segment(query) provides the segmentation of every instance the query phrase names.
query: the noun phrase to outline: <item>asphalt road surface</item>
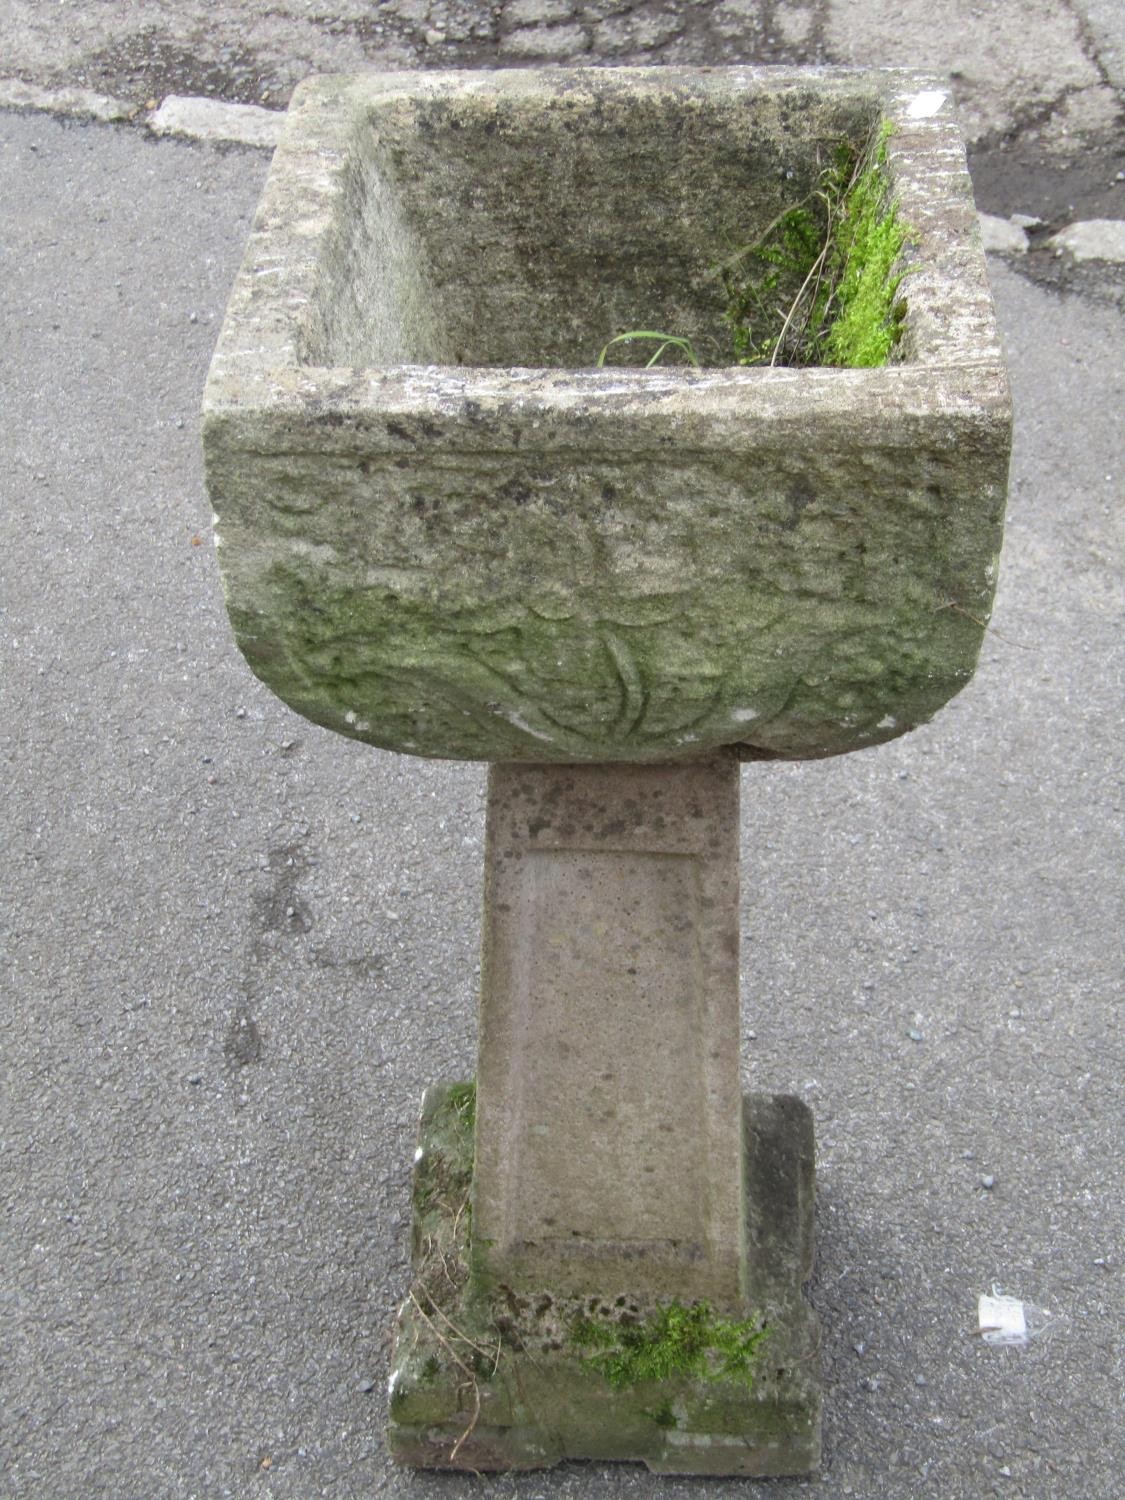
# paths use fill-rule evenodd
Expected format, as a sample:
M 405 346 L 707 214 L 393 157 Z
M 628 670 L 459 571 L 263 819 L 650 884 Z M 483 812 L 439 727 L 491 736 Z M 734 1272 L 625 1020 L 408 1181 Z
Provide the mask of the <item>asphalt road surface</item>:
M 418 1100 L 428 1081 L 471 1074 L 483 799 L 482 769 L 382 755 L 303 723 L 257 684 L 234 649 L 221 605 L 200 471 L 197 414 L 203 375 L 267 162 L 259 153 L 150 139 L 135 129 L 0 113 L 0 443 L 0 830 L 4 859 L 0 980 L 0 1492 L 2 1497 L 234 1497 L 668 1496 L 735 1493 L 735 1482 L 653 1481 L 642 1468 L 589 1466 L 487 1480 L 396 1472 L 382 1446 L 389 1324 L 407 1284 L 407 1188 Z M 1122 665 L 1120 314 L 1101 296 L 1060 295 L 992 262 L 1017 409 L 1008 534 L 997 610 L 976 680 L 933 724 L 887 747 L 826 763 L 746 767 L 743 774 L 745 1069 L 755 1088 L 797 1091 L 814 1106 L 819 1134 L 818 1259 L 810 1293 L 823 1321 L 826 1457 L 818 1483 L 737 1483 L 737 1494 L 891 1500 L 1117 1496 L 1125 1465 L 1120 1422 L 1120 1112 Z M 1023 1349 L 990 1348 L 975 1335 L 977 1297 L 997 1285 L 1026 1300 L 1043 1330 Z

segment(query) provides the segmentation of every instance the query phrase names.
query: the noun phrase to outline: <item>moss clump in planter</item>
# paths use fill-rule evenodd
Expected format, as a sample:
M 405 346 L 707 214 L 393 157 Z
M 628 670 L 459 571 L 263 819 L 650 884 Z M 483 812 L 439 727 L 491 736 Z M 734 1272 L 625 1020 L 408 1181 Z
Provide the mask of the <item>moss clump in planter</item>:
M 911 234 L 889 193 L 886 167 L 890 127 L 885 125 L 862 151 L 845 141 L 836 143 L 812 193 L 775 219 L 760 239 L 740 249 L 715 268 L 726 295 L 726 315 L 737 363 L 748 366 L 826 366 L 864 369 L 885 364 L 899 338 L 906 305 L 897 295 L 905 271 L 894 268 Z M 693 365 L 700 365 L 690 337 L 666 332 L 636 329 L 616 336 L 600 351 L 599 366 L 614 343 L 647 342 L 657 346 L 647 365 L 657 364 L 671 348 Z
M 837 143 L 813 193 L 775 220 L 760 241 L 742 249 L 718 269 L 727 297 L 727 313 L 738 362 L 745 365 L 871 367 L 885 364 L 900 334 L 905 305 L 896 295 L 905 272 L 894 268 L 910 234 L 889 194 L 886 168 L 889 126 L 884 126 L 864 150 L 858 152 L 847 142 Z
M 759 1348 L 769 1331 L 757 1318 L 737 1321 L 719 1317 L 705 1300 L 686 1306 L 676 1302 L 658 1308 L 643 1322 L 579 1320 L 572 1329 L 571 1338 L 577 1349 L 596 1351 L 585 1356 L 586 1365 L 602 1374 L 611 1385 L 618 1388 L 680 1376 L 752 1386 Z

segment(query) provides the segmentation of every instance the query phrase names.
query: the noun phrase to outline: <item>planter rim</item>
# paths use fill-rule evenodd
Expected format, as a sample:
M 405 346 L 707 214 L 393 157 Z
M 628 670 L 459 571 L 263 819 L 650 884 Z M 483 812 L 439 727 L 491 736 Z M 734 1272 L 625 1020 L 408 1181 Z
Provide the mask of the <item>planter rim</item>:
M 267 179 L 206 382 L 203 403 L 204 419 L 251 408 L 308 413 L 318 407 L 393 412 L 401 400 L 442 412 L 471 400 L 520 404 L 534 381 L 536 408 L 564 417 L 584 402 L 628 401 L 634 421 L 649 403 L 665 415 L 707 391 L 708 402 L 764 415 L 780 397 L 785 407 L 865 415 L 884 393 L 900 410 L 1007 404 L 1006 378 L 965 157 L 946 80 L 910 68 L 724 67 L 538 68 L 322 75 L 305 80 L 294 92 L 283 136 Z M 336 366 L 310 363 L 301 356 L 304 319 L 318 292 L 323 243 L 337 221 L 346 165 L 381 108 L 398 101 L 463 96 L 548 100 L 619 85 L 657 97 L 730 99 L 739 92 L 776 94 L 803 88 L 866 98 L 891 127 L 887 160 L 900 215 L 915 233 L 906 288 L 908 359 L 876 369 L 723 367 L 608 368 L 447 365 Z

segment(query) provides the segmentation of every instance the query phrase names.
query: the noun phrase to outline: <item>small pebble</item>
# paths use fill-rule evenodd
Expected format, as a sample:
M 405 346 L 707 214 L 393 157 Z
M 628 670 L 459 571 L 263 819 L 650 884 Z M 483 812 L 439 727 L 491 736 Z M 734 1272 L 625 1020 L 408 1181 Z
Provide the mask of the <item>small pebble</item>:
M 921 1374 L 917 1374 L 915 1377 L 915 1385 L 919 1387 L 925 1387 L 927 1383 L 925 1376 Z
M 853 1344 L 853 1348 L 857 1356 L 862 1357 L 866 1350 L 866 1343 L 861 1341 Z
M 361 1393 L 367 1394 L 372 1392 L 375 1387 L 375 1381 L 371 1379 L 364 1379 L 359 1382 L 358 1389 Z
M 907 1033 L 909 1039 L 915 1042 L 921 1042 L 925 1040 L 924 1034 L 916 1028 L 910 1028 Z
M 983 1174 L 980 1179 L 980 1186 L 986 1190 L 992 1190 L 995 1185 L 995 1176 L 991 1174 Z

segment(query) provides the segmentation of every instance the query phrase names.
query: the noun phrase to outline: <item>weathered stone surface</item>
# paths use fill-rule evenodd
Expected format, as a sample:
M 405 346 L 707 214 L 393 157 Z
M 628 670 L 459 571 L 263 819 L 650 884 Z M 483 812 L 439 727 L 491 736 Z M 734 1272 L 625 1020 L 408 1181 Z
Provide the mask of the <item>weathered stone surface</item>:
M 343 734 L 411 753 L 497 760 L 668 761 L 729 744 L 745 756 L 819 756 L 882 742 L 927 719 L 970 678 L 993 595 L 1010 445 L 1008 397 L 964 159 L 945 92 L 908 73 L 673 68 L 367 76 L 313 81 L 293 103 L 213 365 L 205 399 L 205 453 L 229 609 L 240 645 L 255 671 L 294 708 Z M 723 298 L 712 267 L 732 245 L 746 244 L 814 184 L 825 139 L 862 139 L 882 119 L 891 120 L 890 170 L 902 217 L 915 229 L 900 363 L 875 371 L 722 368 Z M 592 368 L 609 336 L 636 326 L 688 331 L 711 368 Z
M 88 89 L 73 87 L 49 88 L 29 82 L 22 78 L 4 77 L 0 79 L 0 108 L 45 110 L 79 116 L 85 116 L 107 123 L 128 121 L 136 114 L 136 107 L 127 101 Z
M 477 1275 L 492 1285 L 703 1298 L 722 1308 L 740 1305 L 744 1290 L 738 938 L 739 764 L 727 755 L 700 763 L 656 766 L 493 766 L 489 780 L 477 1115 L 477 1162 L 473 1204 Z
M 817 1322 L 801 1290 L 812 1264 L 814 1153 L 812 1118 L 806 1106 L 792 1097 L 751 1095 L 743 1101 L 749 1276 L 742 1318 L 769 1329 L 749 1387 L 712 1369 L 614 1386 L 592 1363 L 580 1328 L 591 1321 L 605 1328 L 647 1322 L 655 1308 L 650 1294 L 568 1294 L 548 1285 L 529 1293 L 499 1286 L 491 1296 L 475 1292 L 468 1272 L 473 1162 L 471 1085 L 444 1085 L 426 1091 L 414 1183 L 413 1286 L 398 1318 L 390 1391 L 389 1450 L 400 1463 L 477 1471 L 547 1467 L 567 1458 L 636 1460 L 661 1473 L 760 1476 L 808 1474 L 817 1468 L 820 1450 L 820 1388 Z

